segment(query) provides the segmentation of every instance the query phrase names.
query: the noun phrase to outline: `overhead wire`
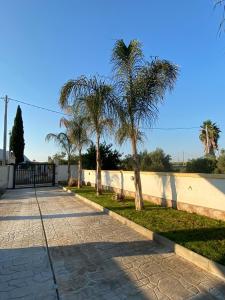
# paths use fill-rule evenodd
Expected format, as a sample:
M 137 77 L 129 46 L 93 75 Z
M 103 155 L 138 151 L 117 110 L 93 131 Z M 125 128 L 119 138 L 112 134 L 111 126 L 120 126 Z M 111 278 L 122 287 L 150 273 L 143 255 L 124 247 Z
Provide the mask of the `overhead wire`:
M 8 98 L 9 100 L 26 105 L 32 107 L 43 110 L 53 113 L 67 116 L 71 116 L 71 114 L 65 113 L 58 111 L 54 110 L 44 107 L 33 104 L 23 101 L 17 99 L 9 98 Z M 175 130 L 187 130 L 198 129 L 201 127 L 199 126 L 192 126 L 190 127 L 141 127 L 141 129 L 148 130 L 168 130 L 166 131 Z M 0 99 L 4 100 L 4 97 L 0 97 Z

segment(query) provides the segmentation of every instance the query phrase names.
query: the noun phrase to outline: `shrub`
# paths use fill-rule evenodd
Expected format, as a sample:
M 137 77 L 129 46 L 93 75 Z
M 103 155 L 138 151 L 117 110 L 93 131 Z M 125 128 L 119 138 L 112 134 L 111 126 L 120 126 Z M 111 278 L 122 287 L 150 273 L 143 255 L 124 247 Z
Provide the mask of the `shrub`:
M 121 159 L 120 159 L 122 155 L 116 150 L 115 149 L 113 150 L 112 148 L 112 144 L 101 143 L 100 145 L 101 165 L 102 170 L 115 170 L 120 169 Z M 83 163 L 83 168 L 86 169 L 96 169 L 96 148 L 94 144 L 92 143 L 85 154 L 82 155 Z
M 216 166 L 217 162 L 215 158 L 207 157 L 203 157 L 205 158 L 201 158 L 193 159 L 187 162 L 186 168 L 186 172 L 193 173 L 214 173 Z
M 165 154 L 165 153 L 162 149 L 158 148 L 156 150 L 148 153 L 147 151 L 142 152 L 140 153 L 141 163 L 141 170 L 145 171 L 164 172 L 171 171 L 171 162 L 170 164 L 171 159 L 170 155 Z
M 165 154 L 165 153 L 162 149 L 158 148 L 156 150 L 151 152 L 145 151 L 141 152 L 138 156 L 140 164 L 140 167 L 141 171 L 146 171 L 163 172 L 167 172 L 171 171 L 172 168 L 171 163 L 171 159 L 170 155 Z M 132 170 L 133 168 L 133 159 L 131 155 L 127 155 L 124 159 L 122 165 L 125 170 Z
M 221 150 L 220 156 L 218 157 L 217 164 L 217 172 L 219 173 L 223 173 L 224 175 L 225 171 L 225 150 Z

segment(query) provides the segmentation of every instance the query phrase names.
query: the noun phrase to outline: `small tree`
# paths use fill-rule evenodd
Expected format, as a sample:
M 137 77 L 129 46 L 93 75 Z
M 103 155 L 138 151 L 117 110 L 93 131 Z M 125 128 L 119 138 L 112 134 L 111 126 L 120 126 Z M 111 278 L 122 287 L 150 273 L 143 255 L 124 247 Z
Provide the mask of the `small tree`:
M 17 109 L 16 116 L 14 120 L 14 124 L 12 130 L 10 140 L 10 151 L 12 151 L 15 157 L 16 163 L 17 164 L 18 164 L 24 161 L 24 150 L 25 146 L 24 135 L 23 121 L 22 116 L 22 112 L 20 106 L 18 106 Z

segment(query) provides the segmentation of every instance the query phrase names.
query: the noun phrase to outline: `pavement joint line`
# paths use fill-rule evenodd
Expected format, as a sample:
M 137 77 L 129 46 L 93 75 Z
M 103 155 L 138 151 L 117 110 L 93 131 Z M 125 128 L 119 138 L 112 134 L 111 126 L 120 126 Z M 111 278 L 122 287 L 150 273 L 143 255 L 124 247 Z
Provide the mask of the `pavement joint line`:
M 191 250 L 172 241 L 167 238 L 144 227 L 108 209 L 99 204 L 92 201 L 78 194 L 73 192 L 69 188 L 62 187 L 63 190 L 73 195 L 84 202 L 97 209 L 104 212 L 121 223 L 126 225 L 151 240 L 153 240 L 162 245 L 170 248 L 174 253 L 190 262 L 196 266 L 221 279 L 225 281 L 225 266 L 224 266 L 209 259 Z
M 47 237 L 44 225 L 42 211 L 41 213 L 41 208 L 38 199 L 37 194 L 36 187 L 34 187 L 35 195 L 35 197 L 39 212 L 41 221 L 42 227 L 43 232 L 46 246 L 46 249 L 48 257 L 51 270 L 53 278 L 54 283 L 54 287 L 56 291 L 57 300 L 60 300 L 59 292 L 54 269 L 53 264 L 50 253 L 48 243 Z

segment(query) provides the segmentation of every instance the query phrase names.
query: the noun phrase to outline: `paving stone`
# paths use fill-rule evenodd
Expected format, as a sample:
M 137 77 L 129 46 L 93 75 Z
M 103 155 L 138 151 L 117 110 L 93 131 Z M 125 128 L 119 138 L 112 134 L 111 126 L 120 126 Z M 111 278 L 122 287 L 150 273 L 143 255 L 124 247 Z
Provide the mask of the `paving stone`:
M 130 228 L 120 223 L 106 214 L 98 211 L 60 189 L 54 188 L 41 188 L 36 190 L 44 220 L 44 225 L 60 297 L 63 300 L 77 299 L 86 300 L 104 299 L 111 300 L 123 300 L 127 299 L 138 300 L 154 299 L 159 300 L 193 299 L 197 300 L 210 299 L 225 299 L 225 283 L 217 278 L 200 269 L 156 243 L 147 239 Z M 42 299 L 51 300 L 56 299 L 55 289 L 48 257 L 39 213 L 33 189 L 8 191 L 1 201 L 0 219 L 0 300 L 19 299 L 38 300 Z
M 13 191 L 8 191 L 0 201 L 1 206 L 0 215 L 0 300 L 16 299 L 29 300 L 43 299 L 50 300 L 57 299 L 46 249 L 40 217 L 33 190 L 17 190 Z

